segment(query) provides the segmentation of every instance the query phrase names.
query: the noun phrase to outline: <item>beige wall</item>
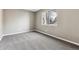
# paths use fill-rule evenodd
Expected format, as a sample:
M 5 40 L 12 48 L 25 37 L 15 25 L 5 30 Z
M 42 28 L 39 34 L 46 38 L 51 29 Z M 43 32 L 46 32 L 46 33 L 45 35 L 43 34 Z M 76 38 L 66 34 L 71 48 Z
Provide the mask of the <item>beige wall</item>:
M 2 23 L 3 18 L 2 14 L 3 16 L 3 12 L 0 8 L 0 40 L 2 36 Z
M 10 9 L 8 10 L 4 10 L 4 14 L 3 17 L 4 15 L 3 26 L 3 31 L 4 35 L 10 34 L 14 34 L 23 32 L 27 32 L 31 30 L 33 30 L 33 25 L 34 27 L 33 23 L 34 19 L 33 15 L 34 17 L 34 13 L 24 10 L 16 9 Z
M 38 29 L 39 30 L 50 34 L 53 35 L 64 38 L 68 40 L 73 41 L 79 43 L 79 10 L 77 9 L 60 9 L 56 10 L 58 14 L 57 21 L 58 19 L 57 24 L 59 25 L 55 26 L 49 26 L 41 25 L 41 13 L 44 11 L 48 11 L 46 10 L 40 10 L 40 11 L 36 13 L 36 29 Z

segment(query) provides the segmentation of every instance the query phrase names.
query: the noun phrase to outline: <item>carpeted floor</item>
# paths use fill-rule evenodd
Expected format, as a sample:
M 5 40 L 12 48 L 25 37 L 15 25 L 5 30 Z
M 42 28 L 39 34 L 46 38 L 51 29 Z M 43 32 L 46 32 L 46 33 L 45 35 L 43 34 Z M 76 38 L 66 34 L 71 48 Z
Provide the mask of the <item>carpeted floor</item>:
M 45 35 L 35 32 L 27 32 L 29 33 L 24 33 L 12 35 L 10 35 L 3 37 L 2 41 L 0 41 L 0 50 L 78 50 L 79 48 L 79 47 L 73 45 L 59 40 Z

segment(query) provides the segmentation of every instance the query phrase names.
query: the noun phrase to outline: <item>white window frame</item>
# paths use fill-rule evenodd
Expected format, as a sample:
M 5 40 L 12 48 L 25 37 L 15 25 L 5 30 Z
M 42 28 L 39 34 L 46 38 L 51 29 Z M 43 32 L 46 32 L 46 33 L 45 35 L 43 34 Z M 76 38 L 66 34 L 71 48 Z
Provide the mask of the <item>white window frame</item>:
M 57 14 L 56 10 L 47 10 L 49 11 L 42 12 L 42 25 L 51 26 L 57 26 Z M 49 23 L 48 25 L 47 21 L 47 19 L 48 21 L 47 16 L 51 17 L 48 15 L 48 12 L 54 12 L 56 14 L 54 15 L 53 13 L 54 17 L 53 16 L 55 23 L 51 23 L 53 24 Z

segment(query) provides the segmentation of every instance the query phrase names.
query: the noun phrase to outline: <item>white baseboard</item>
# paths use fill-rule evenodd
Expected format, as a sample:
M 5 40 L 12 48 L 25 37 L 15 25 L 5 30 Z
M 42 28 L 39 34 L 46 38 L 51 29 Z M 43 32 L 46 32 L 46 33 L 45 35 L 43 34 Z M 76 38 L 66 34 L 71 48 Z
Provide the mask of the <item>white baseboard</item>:
M 79 46 L 79 43 L 74 42 L 66 39 L 64 38 L 58 37 L 54 35 L 49 34 L 39 30 L 30 30 L 32 31 L 36 31 L 44 34 L 49 36 L 54 37 L 67 42 L 74 44 L 78 46 Z M 25 32 L 21 32 L 8 34 L 3 34 L 5 35 L 0 36 L 0 40 L 4 37 L 2 36 L 12 35 L 16 34 L 25 33 L 26 31 Z M 29 30 L 29 32 L 30 32 L 30 31 Z
M 29 31 L 19 32 L 7 34 L 3 34 L 3 36 L 5 36 L 17 34 L 28 32 L 34 31 L 32 30 Z
M 0 42 L 2 40 L 3 36 L 4 35 L 0 36 Z
M 54 37 L 61 40 L 68 42 L 75 45 L 79 46 L 79 43 L 74 42 L 66 39 L 64 38 L 58 37 L 54 35 L 49 34 L 39 30 L 34 30 L 36 31 L 44 34 L 49 36 Z

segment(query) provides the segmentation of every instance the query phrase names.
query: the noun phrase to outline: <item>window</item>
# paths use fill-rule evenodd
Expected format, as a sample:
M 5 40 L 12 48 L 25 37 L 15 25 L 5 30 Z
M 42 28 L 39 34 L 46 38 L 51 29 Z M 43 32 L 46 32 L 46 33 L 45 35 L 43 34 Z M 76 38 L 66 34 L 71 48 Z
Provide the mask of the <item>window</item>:
M 57 15 L 56 10 L 48 10 L 47 12 L 43 12 L 42 15 L 42 24 L 45 25 L 56 25 L 56 23 L 57 19 L 56 21 Z

